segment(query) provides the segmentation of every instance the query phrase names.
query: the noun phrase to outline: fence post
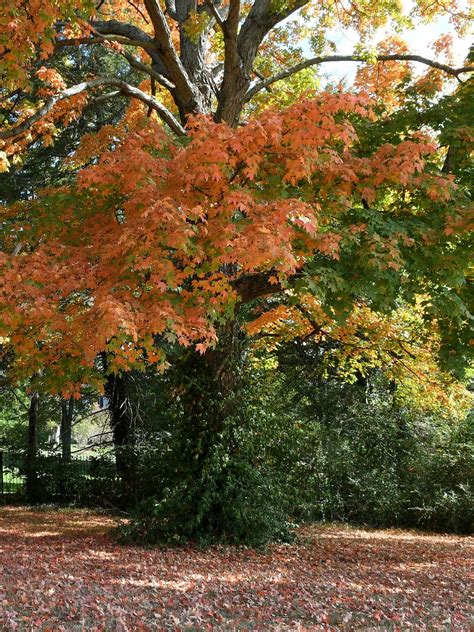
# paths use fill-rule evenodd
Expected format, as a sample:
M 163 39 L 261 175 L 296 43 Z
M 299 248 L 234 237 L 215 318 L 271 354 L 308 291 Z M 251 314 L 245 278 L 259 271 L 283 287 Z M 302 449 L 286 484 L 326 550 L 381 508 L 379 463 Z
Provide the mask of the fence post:
M 4 484 L 3 463 L 3 451 L 0 451 L 0 494 L 3 501 L 4 499 Z

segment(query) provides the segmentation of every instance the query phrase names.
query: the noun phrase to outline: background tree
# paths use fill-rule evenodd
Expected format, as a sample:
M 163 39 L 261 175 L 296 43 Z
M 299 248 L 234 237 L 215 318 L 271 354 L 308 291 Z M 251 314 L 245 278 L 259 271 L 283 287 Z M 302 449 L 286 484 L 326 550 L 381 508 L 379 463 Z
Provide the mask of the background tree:
M 72 427 L 74 415 L 74 400 L 71 396 L 68 400 L 61 400 L 61 413 L 60 434 L 62 453 L 62 457 L 64 461 L 71 461 L 72 437 Z

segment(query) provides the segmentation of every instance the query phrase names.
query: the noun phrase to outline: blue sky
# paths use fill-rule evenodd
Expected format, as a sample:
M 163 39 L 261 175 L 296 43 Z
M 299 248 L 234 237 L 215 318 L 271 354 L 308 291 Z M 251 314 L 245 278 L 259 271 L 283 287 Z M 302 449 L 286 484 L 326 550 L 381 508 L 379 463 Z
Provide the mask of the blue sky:
M 407 43 L 411 53 L 434 59 L 436 54 L 431 50 L 430 46 L 441 34 L 451 33 L 453 37 L 453 52 L 456 66 L 461 66 L 469 51 L 470 46 L 473 42 L 472 33 L 461 37 L 456 33 L 447 14 L 428 24 L 420 24 L 414 29 L 405 29 L 400 34 Z M 333 30 L 330 35 L 330 39 L 336 44 L 336 54 L 350 54 L 354 51 L 354 47 L 360 40 L 358 34 L 353 29 Z M 352 83 L 356 69 L 356 64 L 340 62 L 328 64 L 320 69 L 321 74 L 327 76 L 330 81 L 340 81 L 346 79 L 348 83 Z M 380 29 L 373 40 L 375 44 L 389 35 L 389 29 Z M 408 0 L 403 1 L 408 14 L 413 3 Z M 465 4 L 463 8 L 467 13 L 469 7 Z M 423 67 L 418 65 L 421 71 Z

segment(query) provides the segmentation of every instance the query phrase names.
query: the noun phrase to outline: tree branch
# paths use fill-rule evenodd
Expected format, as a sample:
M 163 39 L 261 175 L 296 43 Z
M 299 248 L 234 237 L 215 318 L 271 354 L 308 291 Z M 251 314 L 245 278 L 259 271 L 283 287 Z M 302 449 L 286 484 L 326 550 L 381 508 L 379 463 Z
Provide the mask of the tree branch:
M 273 0 L 255 0 L 238 33 L 238 24 L 240 17 L 240 0 L 230 0 L 228 19 L 224 22 L 225 62 L 224 76 L 218 97 L 218 106 L 214 117 L 216 121 L 225 121 L 232 126 L 237 126 L 249 87 L 251 74 L 256 56 L 263 39 L 274 26 L 306 4 L 310 0 L 287 0 L 290 5 L 280 10 L 276 8 Z
M 442 173 L 446 174 L 450 173 L 453 167 L 455 159 L 455 150 L 453 146 L 454 145 L 449 145 L 447 151 L 442 169 L 441 168 Z
M 153 61 L 153 65 L 157 72 L 162 75 L 169 78 L 169 72 L 159 52 L 157 44 L 151 36 L 136 26 L 121 22 L 117 20 L 111 20 L 107 21 L 91 21 L 90 24 L 94 30 L 95 34 L 107 40 L 117 41 L 126 45 L 142 47 L 148 54 Z M 87 41 L 82 43 L 88 43 Z
M 57 39 L 55 45 L 57 48 L 62 47 L 84 45 L 91 45 L 100 43 L 104 43 L 104 41 L 112 41 L 127 45 L 144 48 L 148 53 L 155 51 L 156 53 L 156 48 L 153 42 L 148 42 L 136 39 L 131 39 L 118 35 L 103 35 L 97 31 L 98 35 L 97 37 L 83 37 L 67 39 Z
M 125 97 L 125 95 L 119 90 L 115 90 L 108 93 L 103 94 L 95 98 L 88 102 L 88 106 L 90 105 L 94 105 L 100 103 L 102 103 L 112 98 L 121 97 Z
M 161 74 L 156 71 L 151 67 L 143 63 L 139 60 L 127 52 L 123 52 L 122 55 L 129 63 L 134 68 L 147 74 L 154 79 L 161 85 L 169 90 L 173 90 L 175 88 L 174 84 Z
M 217 8 L 214 4 L 212 0 L 205 0 L 205 4 L 210 10 L 211 15 L 212 15 L 222 31 L 224 31 L 225 26 L 224 25 L 224 21 Z
M 56 40 L 56 47 L 87 45 L 101 44 L 107 41 L 115 41 L 125 45 L 140 47 L 144 49 L 149 55 L 152 60 L 153 64 L 159 71 L 144 64 L 127 52 L 121 52 L 122 56 L 126 58 L 130 65 L 152 76 L 162 85 L 170 90 L 175 87 L 165 75 L 169 75 L 167 69 L 159 55 L 156 43 L 150 36 L 137 27 L 119 22 L 115 20 L 104 22 L 91 22 L 95 37 L 87 37 Z M 124 34 L 108 34 L 109 31 L 118 31 Z
M 93 20 L 89 22 L 96 37 L 87 37 L 56 40 L 56 47 L 101 44 L 105 41 L 115 41 L 124 45 L 139 47 L 143 48 L 148 54 L 153 61 L 153 65 L 160 74 L 164 75 L 168 75 L 167 70 L 159 54 L 157 46 L 153 38 L 136 26 L 115 20 L 101 21 Z
M 165 0 L 166 11 L 167 13 L 174 21 L 178 21 L 178 16 L 177 16 L 175 0 Z
M 187 104 L 193 104 L 199 102 L 198 92 L 192 83 L 178 55 L 172 40 L 170 30 L 164 14 L 158 1 L 156 0 L 144 0 L 145 7 L 153 25 L 155 36 L 155 40 L 159 54 L 168 70 L 171 79 L 175 85 L 178 94 L 181 100 Z
M 240 277 L 231 283 L 239 295 L 241 302 L 246 303 L 260 297 L 274 294 L 285 291 L 286 288 L 279 283 L 271 283 L 269 278 L 277 276 L 275 271 L 250 274 Z M 303 272 L 297 272 L 288 280 L 293 281 L 303 277 Z
M 140 7 L 133 3 L 132 0 L 127 0 L 127 3 L 135 9 L 140 15 L 142 17 L 146 24 L 149 24 L 149 22 L 146 16 L 140 8 Z
M 333 55 L 329 56 L 321 56 L 308 59 L 293 66 L 257 83 L 248 90 L 246 97 L 246 103 L 260 91 L 274 83 L 289 77 L 296 73 L 313 66 L 331 62 L 367 62 L 367 59 L 361 56 L 353 55 Z M 474 71 L 474 66 L 467 66 L 459 68 L 455 68 L 418 55 L 402 54 L 388 54 L 386 55 L 378 55 L 374 58 L 377 62 L 392 61 L 414 61 L 441 70 L 446 73 L 457 78 L 460 74 Z
M 154 109 L 165 123 L 171 128 L 173 132 L 179 136 L 186 136 L 186 130 L 166 107 L 161 104 L 156 98 L 125 82 L 117 79 L 98 78 L 90 81 L 83 82 L 62 91 L 52 97 L 33 115 L 19 125 L 6 131 L 0 132 L 0 139 L 4 139 L 13 137 L 23 133 L 33 126 L 33 124 L 49 113 L 58 102 L 76 95 L 84 91 L 104 86 L 109 86 L 118 88 L 120 93 L 137 99 L 141 101 Z
M 307 4 L 309 0 L 289 0 L 286 8 L 274 11 L 274 4 L 272 0 L 255 0 L 255 1 L 244 22 L 240 30 L 237 43 L 239 54 L 242 59 L 244 67 L 244 72 L 248 75 L 250 74 L 258 49 L 263 39 L 272 28 L 298 10 Z
M 237 37 L 237 33 L 240 16 L 240 0 L 229 0 L 229 9 L 227 17 L 224 23 L 225 28 L 228 32 L 228 34 Z
M 128 41 L 120 41 L 122 43 L 141 46 L 146 49 L 150 49 L 156 51 L 157 49 L 154 39 L 148 34 L 140 28 L 130 24 L 121 22 L 117 20 L 93 20 L 88 23 L 101 35 L 106 36 L 118 36 L 124 38 Z M 130 41 L 137 43 L 135 44 L 130 44 Z

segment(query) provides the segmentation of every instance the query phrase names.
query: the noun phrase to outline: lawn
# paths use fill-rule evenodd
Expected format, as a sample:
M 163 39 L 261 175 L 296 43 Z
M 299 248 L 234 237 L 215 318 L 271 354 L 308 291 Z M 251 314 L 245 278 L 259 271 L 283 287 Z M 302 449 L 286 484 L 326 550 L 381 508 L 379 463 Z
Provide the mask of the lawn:
M 401 530 L 375 531 L 330 525 L 305 527 L 300 530 L 298 544 L 272 546 L 263 552 L 231 547 L 164 549 L 146 549 L 118 545 L 107 533 L 115 522 L 113 518 L 82 510 L 32 510 L 16 507 L 0 508 L 0 630 L 97 630 L 123 631 L 168 630 L 391 630 L 423 629 L 434 630 L 470 630 L 474 624 L 469 574 L 473 569 L 473 538 L 422 534 Z

